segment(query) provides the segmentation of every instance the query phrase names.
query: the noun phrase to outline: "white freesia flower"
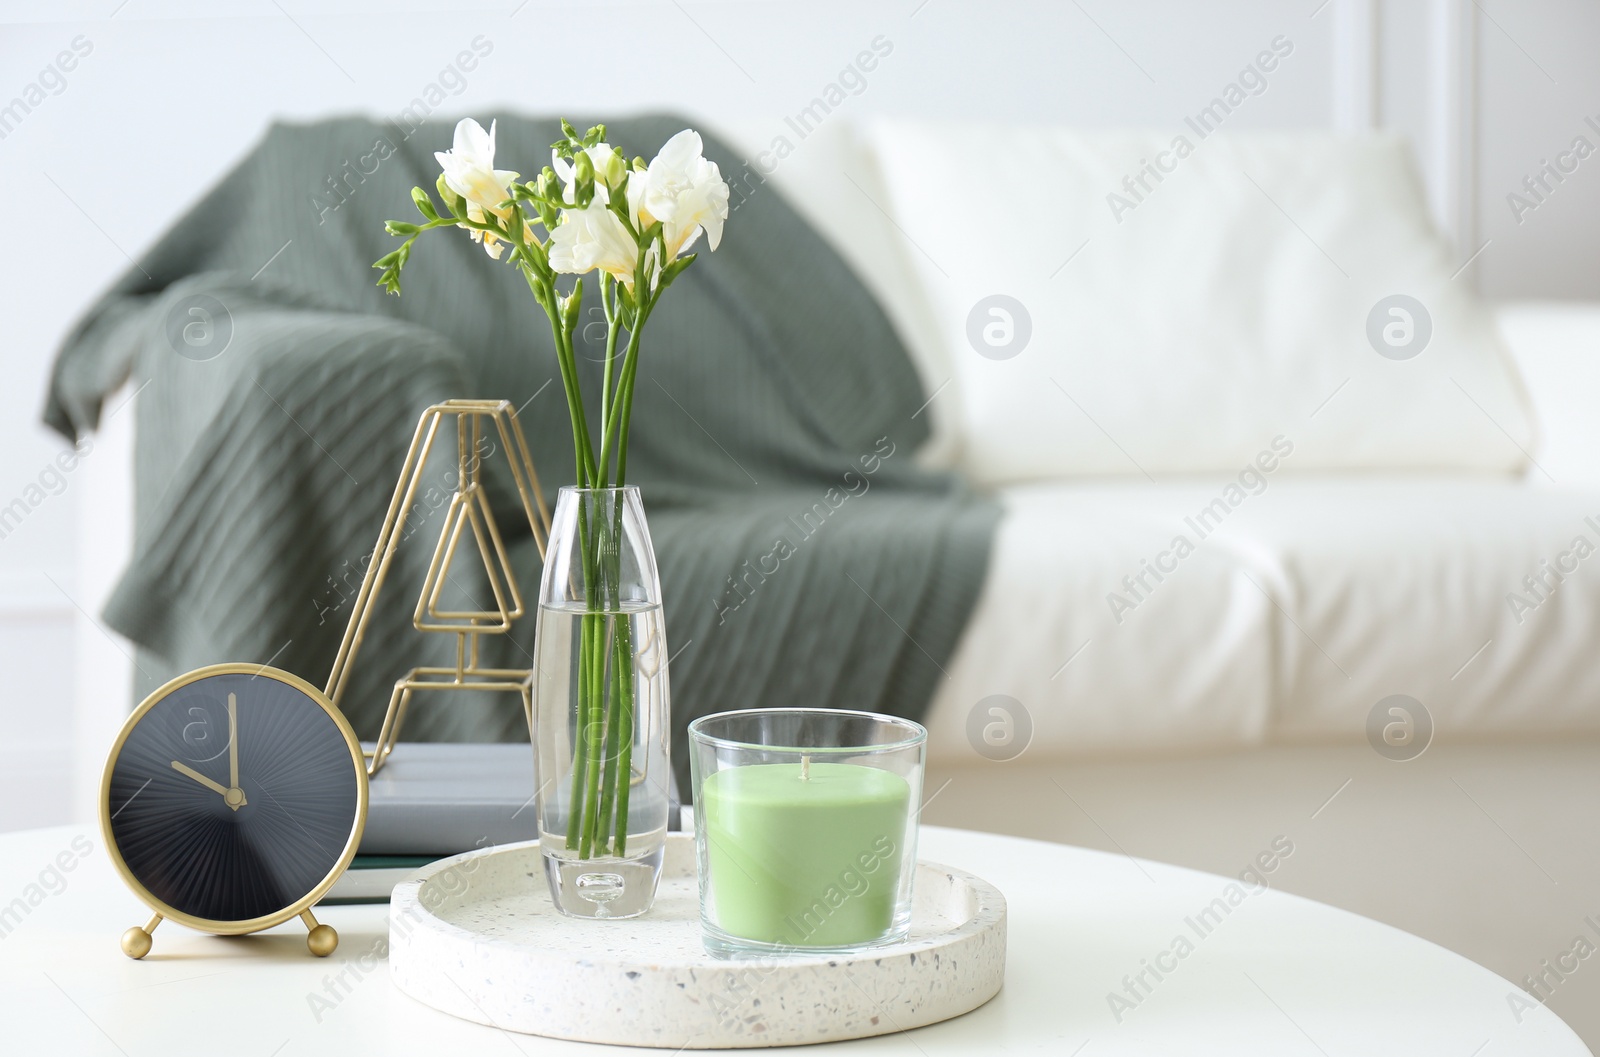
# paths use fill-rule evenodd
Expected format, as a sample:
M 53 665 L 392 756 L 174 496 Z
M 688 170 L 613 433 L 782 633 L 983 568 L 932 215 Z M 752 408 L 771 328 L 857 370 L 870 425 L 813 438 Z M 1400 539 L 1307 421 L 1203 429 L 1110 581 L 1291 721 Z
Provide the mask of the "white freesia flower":
M 608 201 L 608 186 L 605 181 L 604 172 L 612 157 L 618 155 L 617 149 L 604 142 L 585 148 L 583 152 L 589 156 L 595 175 L 595 197 L 602 202 Z M 564 201 L 569 205 L 575 202 L 573 185 L 575 173 L 572 161 L 559 155 L 556 149 L 551 150 L 551 167 L 564 186 Z
M 487 133 L 474 119 L 466 118 L 456 125 L 452 151 L 434 153 L 443 170 L 446 185 L 466 201 L 468 219 L 481 223 L 488 214 L 505 221 L 511 213 L 502 204 L 512 196 L 508 185 L 520 175 L 513 171 L 496 170 L 493 166 L 495 148 L 496 122 Z M 483 242 L 487 252 L 497 260 L 503 247 L 493 235 L 473 229 L 468 229 L 473 238 Z
M 597 268 L 628 284 L 632 284 L 638 247 L 622 222 L 598 197 L 587 207 L 565 209 L 561 220 L 550 233 L 547 258 L 552 269 L 561 273 L 584 274 Z
M 720 242 L 723 224 L 728 215 L 729 190 L 716 164 L 703 157 L 703 141 L 698 133 L 686 129 L 671 138 L 661 149 L 643 174 L 637 199 L 632 179 L 629 188 L 630 203 L 642 220 L 661 220 L 667 259 L 669 263 L 693 245 L 702 230 L 706 231 L 709 248 L 714 251 Z

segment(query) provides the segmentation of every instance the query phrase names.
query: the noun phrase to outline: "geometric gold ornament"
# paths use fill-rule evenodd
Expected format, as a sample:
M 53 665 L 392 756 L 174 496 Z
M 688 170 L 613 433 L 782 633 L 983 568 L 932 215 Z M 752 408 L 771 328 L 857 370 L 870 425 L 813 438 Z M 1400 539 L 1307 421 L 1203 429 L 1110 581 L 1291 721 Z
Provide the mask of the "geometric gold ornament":
M 442 425 L 455 424 L 458 454 L 455 487 L 413 615 L 413 625 L 421 632 L 456 635 L 456 661 L 453 667 L 419 667 L 409 670 L 395 685 L 374 751 L 366 754 L 368 775 L 375 775 L 393 750 L 413 694 L 419 691 L 481 691 L 518 693 L 531 731 L 532 722 L 531 669 L 500 669 L 479 667 L 479 636 L 507 633 L 526 609 L 482 481 L 485 460 L 499 451 L 507 462 L 541 558 L 545 555 L 550 519 L 524 435 L 512 404 L 504 400 L 452 400 L 429 407 L 420 418 L 324 693 L 337 707 L 393 558 L 404 535 L 405 512 L 411 509 L 421 486 L 424 470 Z M 456 610 L 441 608 L 456 559 L 474 556 L 480 563 L 494 601 L 494 609 Z

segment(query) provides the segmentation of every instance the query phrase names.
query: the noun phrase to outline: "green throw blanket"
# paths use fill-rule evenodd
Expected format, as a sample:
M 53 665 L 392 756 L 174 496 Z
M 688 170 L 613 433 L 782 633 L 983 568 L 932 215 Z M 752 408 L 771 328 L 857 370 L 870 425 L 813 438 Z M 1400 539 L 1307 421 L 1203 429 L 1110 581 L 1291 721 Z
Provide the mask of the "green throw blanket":
M 268 661 L 321 685 L 326 679 L 414 427 L 426 405 L 454 397 L 511 399 L 520 413 L 547 496 L 573 477 L 572 443 L 548 325 L 515 269 L 493 262 L 467 237 L 427 239 L 412 257 L 403 299 L 379 292 L 370 263 L 393 246 L 382 220 L 410 214 L 409 187 L 432 184 L 453 125 L 430 121 L 411 131 L 358 118 L 272 128 L 261 144 L 96 305 L 58 354 L 45 420 L 70 438 L 96 428 L 104 399 L 131 376 L 138 383 L 135 553 L 104 618 L 136 643 L 141 693 L 188 668 L 224 661 Z M 679 765 L 683 764 L 682 726 L 698 715 L 750 706 L 834 706 L 920 715 L 946 666 L 984 576 L 997 509 L 912 461 L 926 434 L 925 399 L 905 351 L 880 308 L 837 254 L 768 185 L 737 186 L 724 240 L 676 284 L 647 329 L 636 392 L 629 476 L 642 490 L 664 587 Z M 441 482 L 416 507 L 342 704 L 363 738 L 374 737 L 394 679 L 413 665 L 454 663 L 454 637 L 416 633 L 409 622 L 443 514 Z M 487 740 L 527 736 L 515 700 L 461 702 L 458 695 L 421 695 L 412 706 L 403 735 L 418 740 Z M 529 607 L 537 598 L 540 559 L 503 474 L 489 479 Z M 500 164 L 542 167 L 559 132 L 555 121 L 499 116 Z M 688 120 L 657 116 L 611 122 L 611 141 L 647 156 Z M 489 641 L 485 664 L 531 666 L 532 613 L 507 635 Z M 728 147 L 708 138 L 706 152 L 728 176 L 745 169 Z M 587 392 L 597 392 L 601 326 L 589 331 Z M 437 482 L 453 464 L 454 446 L 428 470 Z M 467 595 L 483 586 L 467 572 L 457 577 Z

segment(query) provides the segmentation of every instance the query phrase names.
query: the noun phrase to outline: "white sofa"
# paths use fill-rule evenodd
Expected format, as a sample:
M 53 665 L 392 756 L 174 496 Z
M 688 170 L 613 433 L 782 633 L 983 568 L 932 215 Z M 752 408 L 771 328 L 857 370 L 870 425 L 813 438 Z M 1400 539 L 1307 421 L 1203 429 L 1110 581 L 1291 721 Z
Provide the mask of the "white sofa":
M 1262 136 L 1231 145 L 1208 142 L 1116 222 L 1105 197 L 1169 138 L 885 125 L 854 128 L 839 120 L 816 131 L 773 167 L 775 126 L 731 130 L 786 194 L 829 236 L 886 304 L 923 374 L 936 436 L 922 456 L 992 489 L 1005 507 L 986 586 L 931 708 L 931 820 L 1081 843 L 1235 874 L 1280 834 L 1298 848 L 1273 883 L 1371 915 L 1450 946 L 1519 981 L 1571 942 L 1600 887 L 1600 853 L 1588 837 L 1600 807 L 1600 556 L 1577 557 L 1576 538 L 1600 548 L 1600 307 L 1578 304 L 1478 305 L 1456 255 L 1436 235 L 1398 142 Z M 1432 307 L 1432 352 L 1401 361 L 1379 355 L 1351 313 L 1408 290 Z M 1031 343 L 1013 359 L 994 362 L 965 337 L 963 315 L 992 293 L 1016 296 L 1031 312 Z M 1180 561 L 1162 552 L 1281 433 L 1297 446 Z M 1433 741 L 1419 757 L 1391 760 L 1373 748 L 1396 717 L 1378 702 L 1399 693 L 1422 704 Z M 1600 1040 L 1600 981 L 1571 981 L 1551 1002 L 1582 1034 Z M 1032 187 L 1041 206 L 1032 224 L 982 200 L 1006 181 Z M 1173 321 L 1138 319 L 1134 340 L 1107 332 L 1106 298 Z M 976 144 L 990 144 L 979 172 L 950 171 Z M 1034 371 L 1008 381 L 986 376 L 1033 356 Z M 1185 271 L 1170 258 L 1208 252 L 1213 263 Z M 1170 296 L 1162 284 L 1183 281 L 1203 296 Z M 1108 343 L 1125 359 L 1091 362 Z M 1147 344 L 1187 342 L 1181 356 Z
M 1578 305 L 1479 306 L 1431 226 L 1396 146 L 1300 136 L 1206 143 L 1127 210 L 1106 200 L 1169 137 L 1021 135 L 908 125 L 855 128 L 837 117 L 776 158 L 780 123 L 722 130 L 830 238 L 884 302 L 923 374 L 935 436 L 919 457 L 964 472 L 1005 506 L 984 591 L 930 710 L 930 821 L 1066 840 L 1235 874 L 1281 834 L 1297 847 L 1273 883 L 1372 915 L 1453 947 L 1517 980 L 1570 942 L 1600 883 L 1600 853 L 1586 837 L 1600 808 L 1599 558 L 1564 558 L 1579 535 L 1600 546 L 1600 308 Z M 1416 289 L 1432 308 L 1434 356 L 1395 361 L 1362 344 L 1366 305 Z M 126 660 L 90 627 L 81 638 L 80 714 L 91 739 L 125 707 Z M 110 429 L 84 516 L 96 541 L 131 536 L 126 430 Z M 964 339 L 972 306 L 992 293 L 1016 297 L 1030 311 L 1030 343 L 1014 358 L 995 359 Z M 1401 763 L 1378 754 L 1368 734 L 1374 706 L 1396 693 L 1419 701 L 1434 731 L 1426 753 Z M 1552 1003 L 1581 1031 L 1600 1037 L 1600 981 L 1576 982 Z M 1573 568 L 1526 613 L 1507 604 L 1551 563 Z M 103 597 L 122 555 L 100 544 L 87 571 L 87 597 Z M 1007 216 L 989 193 L 1008 180 L 1028 188 L 1034 212 Z M 990 142 L 980 172 L 949 171 L 960 143 Z M 1180 559 L 1171 544 L 1205 508 L 1216 511 Z M 1382 230 L 1362 233 L 1369 203 Z
M 965 126 L 881 125 L 863 131 L 840 124 L 818 130 L 770 178 L 825 230 L 889 307 L 926 379 L 937 436 L 925 458 L 960 469 L 998 495 L 1006 510 L 983 596 L 933 707 L 936 756 L 968 758 L 967 713 L 991 694 L 1016 698 L 1032 719 L 1032 754 L 1066 758 L 1313 741 L 1363 742 L 1371 707 L 1390 694 L 1409 694 L 1424 704 L 1443 738 L 1600 735 L 1600 666 L 1591 659 L 1600 617 L 1600 563 L 1578 557 L 1600 540 L 1600 434 L 1583 394 L 1600 392 L 1600 312 L 1584 306 L 1514 306 L 1492 317 L 1455 278 L 1449 252 L 1433 233 L 1401 142 L 1310 135 L 1243 137 L 1201 171 L 1198 155 L 1142 208 L 1171 207 L 1136 233 L 1112 219 L 1094 226 L 1119 159 L 1155 154 L 1160 138 L 1058 134 L 1054 155 L 1010 159 L 1049 189 L 1046 216 L 1025 232 L 984 210 L 981 224 L 962 221 L 953 180 L 935 174 L 978 136 Z M 1359 315 L 1384 292 L 1427 291 L 1434 335 L 1420 356 L 1398 363 L 1369 348 Z M 1010 290 L 1031 305 L 1032 342 L 998 365 L 961 341 L 962 317 L 982 293 Z M 1173 322 L 1141 322 L 1126 341 L 1106 332 L 1130 307 L 1149 317 L 1171 309 Z M 1239 259 L 1185 269 L 1165 258 L 1232 253 Z M 1194 224 L 1184 217 L 1226 194 L 1235 198 Z M 1126 289 L 1124 309 L 1086 304 Z M 1070 442 L 1096 434 L 1091 452 L 1075 453 Z M 1094 316 L 1082 325 L 1052 324 L 1060 317 Z M 950 212 L 927 220 L 948 193 Z

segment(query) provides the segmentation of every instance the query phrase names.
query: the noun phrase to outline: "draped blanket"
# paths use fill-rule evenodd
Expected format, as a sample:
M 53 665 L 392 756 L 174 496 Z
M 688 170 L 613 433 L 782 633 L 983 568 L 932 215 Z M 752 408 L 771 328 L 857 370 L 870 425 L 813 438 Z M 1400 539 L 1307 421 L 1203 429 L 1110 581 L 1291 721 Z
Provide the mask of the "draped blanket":
M 268 661 L 321 685 L 326 679 L 414 427 L 424 407 L 451 397 L 506 398 L 518 406 L 546 495 L 573 479 L 573 445 L 548 325 L 515 268 L 492 261 L 463 234 L 441 233 L 419 240 L 399 299 L 378 291 L 370 263 L 394 246 L 382 221 L 410 216 L 409 187 L 432 184 L 453 126 L 433 121 L 406 131 L 360 118 L 273 127 L 261 143 L 94 306 L 57 355 L 45 420 L 70 438 L 96 428 L 103 401 L 130 377 L 137 382 L 135 554 L 103 616 L 136 644 L 141 692 L 190 667 L 225 661 Z M 998 511 L 949 476 L 918 469 L 912 456 L 925 437 L 924 394 L 893 327 L 847 265 L 769 185 L 738 186 L 723 242 L 676 282 L 646 328 L 632 421 L 628 482 L 641 486 L 663 582 L 679 765 L 683 725 L 699 714 L 749 706 L 850 706 L 918 717 L 930 699 L 980 589 Z M 342 705 L 363 738 L 374 737 L 395 678 L 413 665 L 454 663 L 454 637 L 416 633 L 409 621 L 442 518 L 455 444 L 442 444 L 371 624 Z M 486 740 L 527 736 L 516 702 L 422 696 L 410 708 L 407 739 Z M 493 451 L 485 459 L 496 511 L 526 600 L 536 600 L 541 559 Z M 542 167 L 559 132 L 556 121 L 499 116 L 499 164 Z M 610 122 L 610 141 L 647 157 L 687 120 L 655 116 Z M 486 642 L 485 663 L 529 668 L 535 640 L 532 612 L 507 635 Z M 588 394 L 598 394 L 603 325 L 583 327 L 579 358 Z M 707 137 L 706 153 L 729 175 L 743 168 L 727 147 Z M 483 586 L 470 567 L 452 579 L 468 596 Z

